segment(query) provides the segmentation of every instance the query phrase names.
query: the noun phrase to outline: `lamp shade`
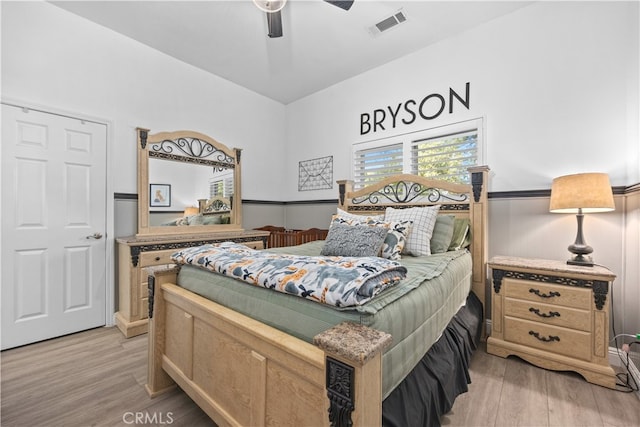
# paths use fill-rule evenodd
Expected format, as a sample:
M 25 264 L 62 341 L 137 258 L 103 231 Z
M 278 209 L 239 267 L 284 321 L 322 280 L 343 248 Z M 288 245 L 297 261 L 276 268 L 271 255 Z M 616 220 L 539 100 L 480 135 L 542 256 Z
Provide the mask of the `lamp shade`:
M 612 190 L 608 175 L 604 173 L 582 173 L 580 174 L 568 175 L 555 178 L 552 183 L 550 205 L 549 212 L 560 213 L 578 213 L 580 209 L 582 213 L 591 213 L 613 211 L 615 207 Z
M 184 214 L 185 218 L 187 216 L 195 215 L 199 213 L 199 209 L 196 207 L 190 206 L 185 208 L 183 216 Z

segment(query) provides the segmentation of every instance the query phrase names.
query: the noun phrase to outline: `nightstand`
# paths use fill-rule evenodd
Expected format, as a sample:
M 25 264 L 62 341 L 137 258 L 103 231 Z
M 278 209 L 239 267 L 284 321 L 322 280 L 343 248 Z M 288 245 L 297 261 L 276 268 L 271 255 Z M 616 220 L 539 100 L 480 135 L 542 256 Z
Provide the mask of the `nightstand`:
M 598 266 L 590 267 L 573 266 L 560 261 L 497 256 L 488 263 L 492 271 L 492 332 L 486 343 L 488 353 L 504 357 L 515 355 L 533 364 L 546 369 L 574 371 L 582 375 L 587 381 L 614 389 L 616 382 L 615 373 L 608 361 L 609 333 L 609 290 L 616 276 L 606 268 Z

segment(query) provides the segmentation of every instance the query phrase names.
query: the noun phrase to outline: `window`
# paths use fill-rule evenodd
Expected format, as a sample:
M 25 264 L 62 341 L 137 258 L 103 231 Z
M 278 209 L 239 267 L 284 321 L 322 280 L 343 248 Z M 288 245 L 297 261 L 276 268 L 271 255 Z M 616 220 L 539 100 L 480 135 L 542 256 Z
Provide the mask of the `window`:
M 477 130 L 472 130 L 439 137 L 420 139 L 412 141 L 411 162 L 411 173 L 425 177 L 458 183 L 469 183 L 469 177 L 468 168 L 477 164 L 477 144 L 478 134 Z
M 388 145 L 366 149 L 359 150 L 354 153 L 354 176 L 355 188 L 361 188 L 365 186 L 370 185 L 383 179 L 387 176 L 402 173 L 403 169 L 403 146 L 400 142 L 399 144 Z
M 353 145 L 353 174 L 354 188 L 358 189 L 379 181 L 388 176 L 400 173 L 411 173 L 426 177 L 458 183 L 470 183 L 467 168 L 481 163 L 483 159 L 482 128 L 482 119 L 477 119 L 387 138 Z
M 210 198 L 219 197 L 230 198 L 233 194 L 233 170 L 227 171 L 225 171 L 214 173 L 214 177 L 210 178 L 209 182 Z

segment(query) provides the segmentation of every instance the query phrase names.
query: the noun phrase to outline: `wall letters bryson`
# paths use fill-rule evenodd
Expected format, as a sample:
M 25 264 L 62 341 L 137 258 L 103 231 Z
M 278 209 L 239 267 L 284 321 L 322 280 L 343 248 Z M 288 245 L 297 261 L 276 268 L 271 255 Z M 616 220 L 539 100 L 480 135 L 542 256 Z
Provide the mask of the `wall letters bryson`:
M 400 124 L 409 125 L 413 123 L 419 117 L 425 120 L 431 120 L 436 118 L 444 112 L 447 103 L 444 95 L 433 93 L 426 96 L 419 102 L 413 99 L 410 99 L 398 104 L 394 107 L 388 106 L 384 109 L 374 109 L 372 113 L 362 113 L 360 116 L 360 134 L 363 135 L 380 130 L 386 130 L 386 126 L 393 128 Z M 454 98 L 468 110 L 470 106 L 470 81 L 465 84 L 465 94 L 463 98 L 451 88 L 449 88 L 448 99 L 448 109 L 449 115 L 453 113 Z

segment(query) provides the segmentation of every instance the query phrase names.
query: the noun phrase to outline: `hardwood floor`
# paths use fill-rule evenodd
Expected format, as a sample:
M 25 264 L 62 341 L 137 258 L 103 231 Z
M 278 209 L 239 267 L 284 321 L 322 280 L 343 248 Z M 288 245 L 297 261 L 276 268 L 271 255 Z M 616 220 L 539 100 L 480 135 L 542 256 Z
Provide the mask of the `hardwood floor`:
M 146 380 L 146 334 L 126 340 L 116 327 L 95 329 L 3 352 L 1 356 L 1 413 L 0 424 L 4 427 L 64 427 L 152 425 L 191 426 L 212 426 L 216 425 L 179 388 L 153 399 L 149 398 L 144 388 Z
M 149 400 L 144 388 L 146 373 L 146 334 L 126 340 L 116 328 L 99 328 L 7 351 L 1 353 L 1 413 L 0 424 L 4 427 L 56 427 L 159 425 L 184 426 L 214 426 L 213 422 L 179 389 Z M 442 425 L 450 426 L 640 426 L 640 399 L 634 394 L 618 392 L 587 383 L 576 374 L 545 371 L 513 357 L 505 359 L 490 355 L 480 348 L 472 359 L 470 391 L 457 398 L 453 410 L 442 419 Z
M 640 426 L 640 399 L 636 393 L 627 393 L 588 383 L 578 374 L 571 372 L 559 372 L 542 369 L 513 356 L 506 359 L 491 355 L 479 348 L 474 354 L 470 368 L 472 382 L 469 386 L 469 392 L 459 396 L 456 400 L 452 411 L 441 420 L 443 426 L 559 426 L 563 427 L 578 426 Z

